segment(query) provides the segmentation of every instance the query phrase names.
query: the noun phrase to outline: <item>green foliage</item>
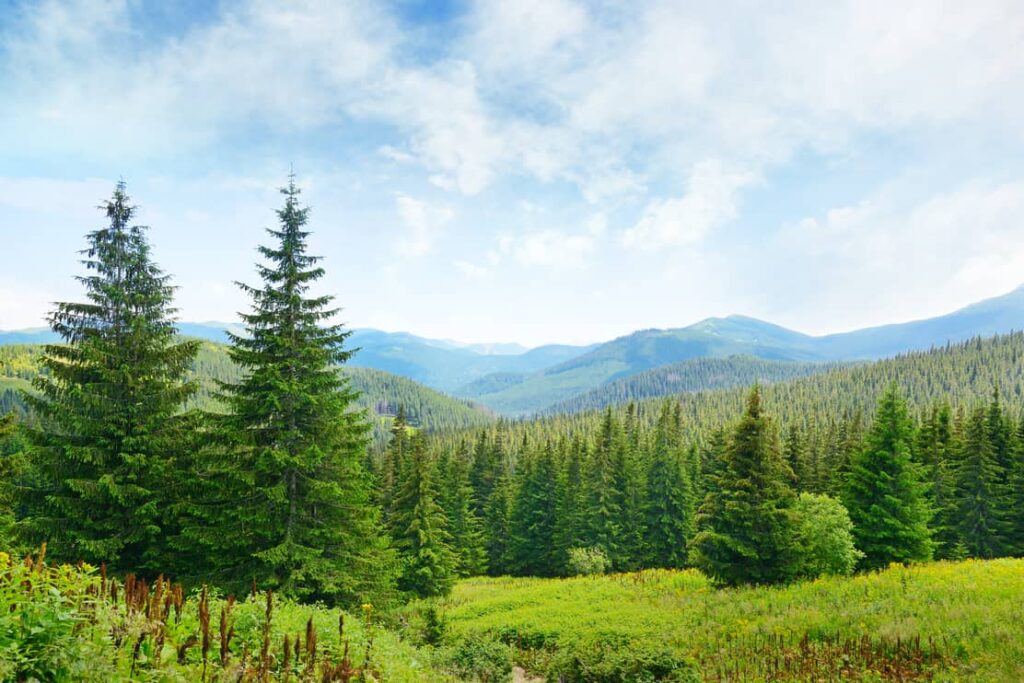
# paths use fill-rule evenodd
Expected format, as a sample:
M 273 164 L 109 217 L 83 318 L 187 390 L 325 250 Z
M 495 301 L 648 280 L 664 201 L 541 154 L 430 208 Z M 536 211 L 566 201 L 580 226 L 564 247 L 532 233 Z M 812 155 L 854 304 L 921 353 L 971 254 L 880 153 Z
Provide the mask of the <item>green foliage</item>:
M 855 546 L 853 538 L 853 526 L 846 509 L 839 501 L 824 495 L 801 493 L 793 507 L 795 519 L 795 540 L 799 568 L 795 574 L 801 578 L 813 578 L 829 575 L 850 575 L 863 555 Z
M 662 407 L 655 430 L 653 452 L 647 475 L 645 510 L 645 564 L 650 567 L 682 568 L 687 562 L 687 545 L 694 534 L 695 497 L 692 479 L 692 464 L 687 462 L 687 457 L 694 454 L 685 450 L 679 436 L 680 427 L 678 414 L 667 401 Z
M 1003 464 L 1000 452 L 1009 449 L 998 401 L 996 398 L 988 411 L 980 407 L 973 411 L 967 421 L 962 447 L 955 469 L 955 493 L 959 541 L 970 556 L 985 558 L 998 557 L 1008 550 L 1008 517 L 1012 500 L 1007 487 L 1007 471 Z
M 455 581 L 457 559 L 450 546 L 447 518 L 438 501 L 439 496 L 436 481 L 436 465 L 427 456 L 422 437 L 414 437 L 409 449 L 408 462 L 399 466 L 399 477 L 393 508 L 389 522 L 395 545 L 402 555 L 403 567 L 399 580 L 399 589 L 423 597 L 447 595 Z
M 670 648 L 655 641 L 632 641 L 627 643 L 600 643 L 559 651 L 552 663 L 549 676 L 556 676 L 558 681 L 569 683 L 699 683 L 704 679 L 693 661 Z
M 587 392 L 545 408 L 544 414 L 574 413 L 595 410 L 642 400 L 687 393 L 706 392 L 721 389 L 746 387 L 756 383 L 776 383 L 827 372 L 843 367 L 840 363 L 807 362 L 767 360 L 750 356 L 739 355 L 726 358 L 696 358 L 664 365 L 609 381 Z
M 554 540 L 557 520 L 557 472 L 553 448 L 549 445 L 521 462 L 520 484 L 513 498 L 509 519 L 510 536 L 508 554 L 509 567 L 515 573 L 541 576 L 555 576 L 561 568 Z
M 452 670 L 459 676 L 459 680 L 483 683 L 501 683 L 511 680 L 513 661 L 511 648 L 497 639 L 485 634 L 471 634 L 456 640 L 455 644 L 443 649 L 440 658 L 446 668 Z
M 780 661 L 801 666 L 800 674 L 782 680 L 857 680 L 1024 681 L 1024 621 L 1018 618 L 1019 595 L 1024 594 L 1024 560 L 1003 559 L 990 561 L 941 562 L 898 567 L 847 577 L 828 577 L 776 587 L 747 587 L 719 590 L 697 571 L 647 570 L 633 574 L 568 579 L 480 578 L 460 582 L 443 605 L 451 638 L 479 634 L 495 635 L 516 646 L 515 660 L 530 671 L 546 676 L 553 661 L 578 655 L 586 661 L 589 650 L 618 646 L 625 655 L 633 644 L 645 644 L 640 653 L 666 648 L 679 660 L 694 660 L 706 679 L 732 682 L 778 680 Z
M 606 573 L 611 565 L 604 548 L 596 547 L 589 548 L 575 547 L 568 549 L 567 574 L 571 576 L 592 576 Z
M 240 285 L 253 301 L 251 311 L 243 316 L 247 335 L 231 335 L 231 360 L 245 371 L 239 382 L 221 384 L 224 413 L 210 416 L 213 428 L 209 446 L 194 460 L 194 497 L 186 509 L 190 519 L 178 547 L 184 554 L 198 545 L 202 573 L 237 591 L 252 581 L 295 596 L 353 604 L 369 596 L 380 598 L 392 588 L 394 560 L 381 526 L 379 509 L 371 503 L 371 483 L 364 464 L 369 429 L 361 414 L 354 410 L 355 392 L 336 368 L 352 356 L 343 344 L 350 333 L 325 322 L 335 315 L 330 296 L 311 296 L 308 289 L 325 274 L 318 257 L 306 254 L 308 209 L 300 206 L 294 178 L 283 191 L 285 204 L 277 213 L 280 227 L 268 230 L 274 245 L 259 248 L 268 265 L 257 265 L 261 286 Z
M 477 513 L 473 504 L 474 493 L 470 478 L 470 467 L 471 459 L 467 452 L 467 447 L 462 447 L 456 457 L 447 457 L 447 452 L 442 452 L 438 462 L 438 473 L 440 485 L 439 500 L 446 517 L 452 547 L 456 550 L 456 572 L 458 576 L 465 577 L 485 574 L 487 566 L 487 559 L 482 522 Z
M 0 680 L 104 683 L 127 681 L 275 681 L 340 681 L 355 680 L 421 683 L 457 680 L 446 671 L 429 665 L 430 658 L 374 622 L 372 605 L 365 605 L 360 616 L 317 605 L 301 605 L 276 595 L 256 593 L 241 601 L 202 589 L 186 597 L 180 586 L 158 579 L 151 587 L 141 579 L 108 577 L 89 566 L 47 565 L 41 555 L 19 563 L 0 551 Z
M 18 488 L 22 505 L 28 512 L 21 525 L 28 540 L 53 541 L 66 559 L 100 561 L 137 570 L 161 565 L 167 557 L 166 537 L 174 531 L 175 520 L 168 515 L 177 502 L 178 488 L 166 484 L 175 478 L 178 462 L 187 447 L 187 435 L 177 415 L 196 388 L 185 377 L 197 349 L 197 343 L 175 341 L 173 286 L 152 260 L 144 227 L 130 225 L 135 211 L 121 182 L 103 208 L 110 224 L 88 234 L 84 263 L 88 274 L 78 278 L 86 290 L 87 303 L 60 303 L 50 317 L 50 326 L 66 344 L 45 346 L 41 364 L 46 373 L 33 377 L 35 393 L 24 395 L 34 417 L 27 431 L 33 444 L 28 452 L 34 477 Z
M 12 560 L 6 553 L 0 552 L 0 570 L 8 573 L 0 581 L 0 680 L 11 681 L 50 680 L 61 681 L 82 680 L 91 672 L 100 673 L 105 667 L 89 660 L 95 652 L 75 633 L 86 617 L 66 594 L 69 587 L 73 587 L 76 576 L 66 567 L 57 572 L 45 572 Z
M 874 422 L 866 437 L 864 447 L 853 461 L 847 482 L 844 500 L 853 524 L 857 547 L 864 553 L 863 564 L 866 568 L 882 568 L 893 562 L 921 561 L 931 559 L 934 548 L 928 524 L 932 515 L 927 503 L 919 466 L 910 459 L 913 430 L 906 403 L 893 384 L 880 399 Z
M 487 409 L 473 402 L 451 397 L 403 377 L 375 369 L 343 366 L 338 370 L 349 380 L 351 388 L 358 392 L 354 405 L 367 410 L 372 420 L 374 445 L 380 449 L 386 441 L 399 406 L 403 407 L 409 423 L 419 429 L 429 431 L 451 430 L 490 425 L 495 422 L 495 416 Z M 243 377 L 242 369 L 232 361 L 227 345 L 200 340 L 197 353 L 186 374 L 187 380 L 195 384 L 196 390 L 186 403 L 186 407 L 222 413 L 225 407 L 217 400 L 219 382 L 236 383 Z M 33 379 L 48 372 L 40 363 L 43 347 L 38 345 L 0 345 L 0 415 L 15 410 L 22 414 L 27 410 L 20 390 L 30 391 Z
M 794 524 L 792 507 L 795 496 L 791 486 L 792 473 L 782 456 L 775 428 L 762 413 L 760 391 L 756 386 L 750 394 L 744 415 L 729 437 L 722 458 L 722 469 L 701 506 L 698 524 L 701 529 L 693 540 L 694 564 L 719 581 L 729 585 L 744 583 L 775 583 L 793 578 L 796 566 L 793 532 Z

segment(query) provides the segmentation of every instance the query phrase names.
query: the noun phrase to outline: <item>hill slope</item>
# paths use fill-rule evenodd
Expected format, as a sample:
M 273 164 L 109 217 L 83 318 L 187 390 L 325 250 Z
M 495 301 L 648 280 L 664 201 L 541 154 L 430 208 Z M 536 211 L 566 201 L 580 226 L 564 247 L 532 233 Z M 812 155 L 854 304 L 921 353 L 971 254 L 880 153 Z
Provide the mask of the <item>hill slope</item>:
M 948 400 L 954 409 L 967 408 L 988 403 L 996 389 L 1010 415 L 1019 415 L 1024 409 L 1024 333 L 1014 333 L 987 339 L 975 339 L 926 351 L 919 351 L 877 361 L 837 367 L 823 372 L 785 381 L 767 384 L 762 389 L 762 400 L 766 410 L 783 429 L 793 424 L 813 429 L 818 437 L 826 438 L 831 425 L 872 415 L 879 396 L 894 381 L 906 397 L 912 410 L 919 411 L 929 407 L 937 400 Z M 702 442 L 717 428 L 731 423 L 742 413 L 747 386 L 684 393 L 673 396 L 680 404 L 684 430 L 688 437 Z M 568 433 L 589 437 L 599 433 L 603 412 L 585 407 L 576 414 L 546 414 L 530 420 L 498 422 L 493 428 L 503 432 L 500 441 L 505 444 L 540 443 L 557 440 Z M 639 400 L 638 413 L 641 423 L 648 428 L 652 426 L 664 397 Z M 438 436 L 454 444 L 471 435 L 452 433 Z
M 973 338 L 1024 329 L 1024 291 L 1024 286 L 1002 296 L 980 302 L 946 315 L 924 320 L 816 337 L 804 334 L 746 316 L 711 318 L 685 328 L 665 330 L 644 330 L 613 340 L 559 364 L 510 382 L 475 383 L 455 390 L 456 395 L 471 397 L 499 412 L 516 415 L 552 410 L 584 394 L 589 394 L 583 401 L 595 404 L 613 402 L 597 397 L 606 385 L 613 393 L 622 389 L 615 381 L 655 368 L 698 358 L 726 358 L 736 355 L 745 355 L 768 360 L 816 361 L 871 360 Z
M 548 407 L 545 413 L 571 413 L 602 408 L 607 406 L 677 394 L 750 386 L 756 383 L 767 384 L 782 382 L 838 369 L 845 364 L 830 362 L 803 362 L 764 360 L 750 356 L 732 356 L 728 358 L 698 358 L 659 367 L 605 383 L 597 388 Z
M 739 354 L 768 360 L 811 361 L 871 360 L 967 339 L 1024 329 L 1024 286 L 1014 291 L 935 318 L 815 337 L 746 316 L 713 317 L 681 329 L 643 330 L 604 343 L 587 346 L 548 345 L 526 351 L 514 344 L 468 344 L 369 329 L 354 329 L 349 343 L 361 349 L 350 365 L 386 371 L 482 404 L 508 415 L 525 415 L 541 411 L 623 378 L 656 368 L 698 358 L 728 358 Z M 180 323 L 184 334 L 221 342 L 226 339 L 225 329 L 238 329 L 225 323 Z M 53 334 L 45 329 L 0 333 L 0 346 L 15 343 L 44 343 L 53 341 Z
M 379 370 L 346 366 L 342 371 L 361 394 L 357 404 L 370 410 L 376 418 L 378 431 L 382 430 L 401 404 L 405 406 L 411 424 L 430 431 L 445 429 L 466 428 L 488 424 L 495 419 L 488 410 L 467 400 L 454 398 L 419 384 L 409 379 Z M 32 380 L 40 370 L 38 363 L 41 345 L 11 345 L 0 347 L 0 414 L 20 405 L 18 391 L 30 389 Z M 197 407 L 213 408 L 212 397 L 217 381 L 236 382 L 240 376 L 239 368 L 231 362 L 225 346 L 207 341 L 202 344 L 190 375 L 201 385 L 193 404 Z

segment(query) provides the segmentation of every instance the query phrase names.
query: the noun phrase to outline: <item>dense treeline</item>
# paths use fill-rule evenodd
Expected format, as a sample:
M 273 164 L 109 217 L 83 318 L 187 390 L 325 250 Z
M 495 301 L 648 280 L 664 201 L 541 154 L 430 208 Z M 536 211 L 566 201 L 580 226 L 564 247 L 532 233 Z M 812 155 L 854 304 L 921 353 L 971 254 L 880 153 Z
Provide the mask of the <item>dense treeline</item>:
M 653 566 L 676 567 L 694 562 L 691 551 L 703 549 L 704 568 L 727 581 L 726 566 L 752 565 L 749 557 L 723 560 L 717 570 L 711 566 L 707 525 L 723 508 L 757 508 L 758 538 L 772 535 L 767 511 L 781 505 L 785 517 L 836 520 L 830 528 L 809 532 L 793 519 L 779 521 L 784 546 L 804 535 L 804 546 L 789 547 L 801 560 L 768 562 L 789 567 L 790 573 L 743 576 L 750 581 L 782 580 L 812 573 L 806 566 L 811 539 L 848 531 L 858 546 L 827 551 L 846 557 L 837 567 L 876 567 L 888 562 L 930 558 L 989 557 L 1024 554 L 1024 421 L 1021 417 L 1024 335 L 1014 334 L 954 345 L 757 389 L 757 409 L 744 404 L 744 390 L 720 391 L 640 403 L 596 413 L 554 416 L 527 422 L 502 421 L 488 430 L 435 435 L 426 443 L 445 486 L 470 492 L 457 503 L 441 501 L 444 514 L 480 531 L 449 539 L 455 556 L 485 556 L 489 574 L 557 575 L 579 571 L 586 560 L 622 570 Z M 768 501 L 735 502 L 736 491 L 768 462 L 776 462 L 774 475 L 757 474 L 757 491 L 782 486 Z M 376 461 L 379 472 L 402 472 L 403 449 L 391 447 Z M 738 430 L 751 421 L 758 426 L 753 455 L 737 452 Z M 389 481 L 401 487 L 401 476 L 381 476 L 386 500 Z M 883 505 L 888 500 L 899 501 L 891 511 Z M 741 467 L 743 458 L 757 464 Z
M 604 408 L 610 405 L 619 405 L 641 400 L 691 392 L 750 386 L 755 383 L 772 383 L 783 382 L 836 369 L 845 364 L 830 362 L 806 362 L 770 360 L 741 355 L 724 358 L 697 358 L 659 367 L 622 378 L 610 381 L 591 391 L 561 402 L 545 410 L 546 414 L 573 413 Z

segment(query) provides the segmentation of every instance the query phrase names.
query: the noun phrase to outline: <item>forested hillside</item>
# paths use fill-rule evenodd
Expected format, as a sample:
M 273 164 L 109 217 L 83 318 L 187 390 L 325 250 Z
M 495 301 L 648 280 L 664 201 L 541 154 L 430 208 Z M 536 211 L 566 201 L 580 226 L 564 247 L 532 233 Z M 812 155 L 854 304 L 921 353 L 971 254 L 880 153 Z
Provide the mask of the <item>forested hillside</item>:
M 805 362 L 765 360 L 749 356 L 733 356 L 726 358 L 699 358 L 663 366 L 608 382 L 586 393 L 551 406 L 543 412 L 549 414 L 572 413 L 670 395 L 749 386 L 756 383 L 770 384 L 826 372 L 842 367 L 842 363 L 828 362 Z
M 382 440 L 399 406 L 404 406 L 411 425 L 429 431 L 484 426 L 495 419 L 488 410 L 467 400 L 450 397 L 406 378 L 379 370 L 357 367 L 344 367 L 340 371 L 350 379 L 352 387 L 361 393 L 356 405 L 370 409 L 375 419 L 375 433 L 378 443 Z M 20 397 L 20 390 L 31 390 L 32 379 L 40 372 L 39 358 L 43 348 L 38 345 L 0 345 L 0 414 L 16 409 L 23 410 L 24 404 Z M 203 341 L 187 375 L 198 383 L 198 390 L 189 403 L 190 407 L 218 410 L 212 397 L 218 382 L 236 382 L 241 375 L 239 369 L 229 358 L 226 345 Z
M 690 360 L 725 359 L 740 355 L 771 361 L 838 362 L 881 358 L 975 338 L 1024 329 L 1024 287 L 1011 292 L 935 318 L 817 337 L 799 333 L 771 323 L 740 315 L 707 319 L 684 328 L 644 330 L 609 341 L 565 361 L 531 374 L 498 374 L 484 377 L 454 390 L 456 394 L 477 400 L 498 412 L 516 416 L 584 409 L 669 393 L 731 386 L 727 381 L 719 382 L 712 378 L 703 387 L 696 381 L 705 371 L 681 365 Z M 777 365 L 764 365 L 761 377 L 744 367 L 737 367 L 738 377 L 769 382 L 794 377 L 807 369 L 794 364 L 792 375 Z M 685 379 L 673 380 L 675 374 L 682 374 Z
M 479 525 L 479 546 L 456 533 L 455 544 L 458 553 L 486 552 L 489 573 L 559 574 L 570 570 L 572 547 L 603 547 L 611 567 L 624 570 L 644 566 L 674 566 L 687 561 L 673 553 L 686 548 L 698 525 L 702 499 L 719 484 L 714 484 L 735 422 L 744 411 L 746 387 L 644 401 L 603 411 L 555 415 L 531 421 L 500 422 L 487 429 L 438 434 L 428 441 L 444 491 L 470 486 L 473 517 Z M 864 451 L 878 405 L 892 387 L 907 403 L 907 426 L 898 426 L 939 511 L 933 521 L 938 556 L 991 555 L 993 546 L 963 538 L 975 532 L 956 526 L 974 513 L 956 506 L 969 506 L 971 488 L 980 476 L 1002 506 L 987 523 L 1004 530 L 1017 523 L 1015 534 L 1024 534 L 1024 518 L 1012 523 L 1012 496 L 1020 497 L 1024 480 L 1024 334 L 981 339 L 760 387 L 760 406 L 769 421 L 764 439 L 785 458 L 786 477 L 798 491 L 844 498 L 853 461 Z M 672 520 L 662 549 L 651 548 L 652 527 L 662 526 L 664 518 Z M 1024 550 L 1006 531 L 997 554 Z M 979 454 L 989 460 L 981 470 L 969 470 L 966 464 Z M 656 511 L 667 499 L 674 511 L 666 517 Z M 446 513 L 463 518 L 466 513 L 453 507 Z M 380 466 L 387 470 L 389 457 L 400 457 L 389 451 Z

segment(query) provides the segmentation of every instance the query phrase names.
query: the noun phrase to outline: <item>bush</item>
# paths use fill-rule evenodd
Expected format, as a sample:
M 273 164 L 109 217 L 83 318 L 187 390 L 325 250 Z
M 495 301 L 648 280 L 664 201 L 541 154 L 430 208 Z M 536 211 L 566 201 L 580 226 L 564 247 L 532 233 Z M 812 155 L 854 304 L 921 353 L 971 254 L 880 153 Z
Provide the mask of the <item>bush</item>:
M 797 576 L 801 578 L 814 578 L 825 575 L 850 575 L 863 554 L 855 546 L 853 538 L 853 526 L 846 509 L 839 500 L 823 495 L 801 493 L 794 507 L 795 523 L 795 540 L 798 551 L 799 561 Z
M 502 683 L 511 679 L 513 661 L 511 648 L 487 634 L 472 634 L 463 637 L 453 645 L 442 650 L 442 665 L 458 674 L 461 680 L 485 683 Z
M 84 619 L 76 604 L 83 599 L 88 582 L 67 567 L 52 570 L 44 568 L 41 562 L 34 566 L 14 560 L 6 553 L 0 552 L 0 637 L 0 681 L 59 681 L 86 680 L 89 671 L 96 675 L 88 680 L 103 680 L 102 667 L 94 659 L 95 653 L 87 651 L 87 643 L 78 638 L 75 630 Z
M 598 644 L 563 650 L 556 654 L 549 672 L 549 680 L 557 680 L 563 683 L 699 683 L 702 679 L 699 669 L 693 661 L 668 647 L 653 643 L 633 641 L 622 645 Z
M 597 547 L 585 548 L 577 547 L 568 550 L 567 572 L 572 576 L 605 574 L 610 565 L 608 557 L 603 548 Z

